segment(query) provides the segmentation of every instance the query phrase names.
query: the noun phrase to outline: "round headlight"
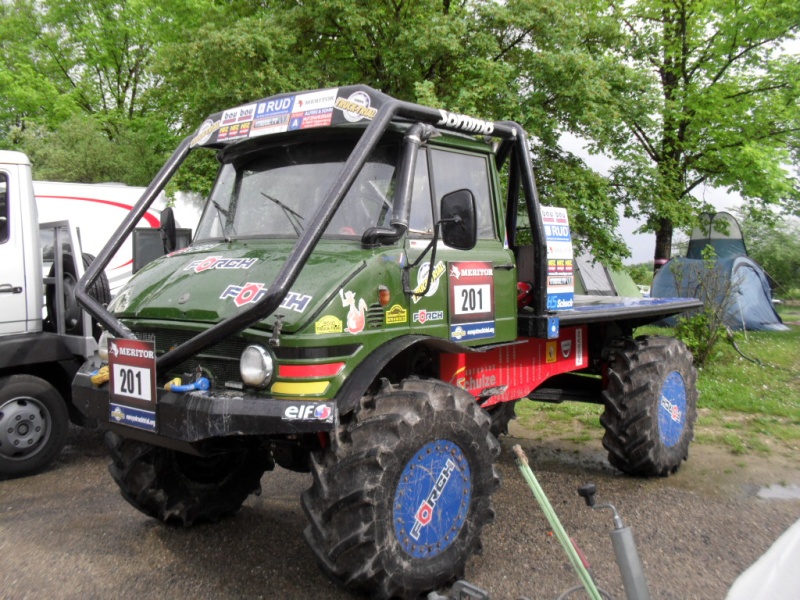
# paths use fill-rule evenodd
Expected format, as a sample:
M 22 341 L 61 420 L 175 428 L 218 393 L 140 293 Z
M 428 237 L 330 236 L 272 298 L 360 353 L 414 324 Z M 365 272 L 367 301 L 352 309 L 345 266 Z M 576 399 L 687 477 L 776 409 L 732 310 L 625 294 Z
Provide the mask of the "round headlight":
M 274 370 L 274 360 L 271 354 L 265 348 L 255 345 L 247 347 L 242 354 L 240 361 L 240 373 L 242 380 L 246 385 L 254 387 L 264 387 L 271 381 Z
M 108 359 L 108 341 L 113 336 L 107 331 L 103 331 L 99 339 L 98 344 L 98 354 L 101 360 L 107 363 Z

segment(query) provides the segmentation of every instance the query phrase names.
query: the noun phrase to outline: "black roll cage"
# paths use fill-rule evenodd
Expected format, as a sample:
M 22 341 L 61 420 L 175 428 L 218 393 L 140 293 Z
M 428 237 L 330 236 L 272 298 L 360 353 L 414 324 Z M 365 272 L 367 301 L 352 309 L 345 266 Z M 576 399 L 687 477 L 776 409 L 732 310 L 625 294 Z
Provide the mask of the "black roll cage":
M 178 364 L 227 337 L 238 333 L 273 314 L 291 288 L 369 155 L 394 120 L 402 120 L 459 133 L 458 122 L 452 124 L 443 111 L 395 99 L 370 90 L 385 100 L 371 122 L 365 129 L 323 202 L 296 243 L 263 298 L 252 307 L 216 324 L 157 358 L 156 368 L 161 371 Z M 78 302 L 112 334 L 127 339 L 138 339 L 130 330 L 87 292 L 188 155 L 197 136 L 193 134 L 184 139 L 158 173 L 80 280 L 75 292 Z M 506 221 L 509 239 L 515 240 L 518 192 L 521 183 L 533 234 L 535 270 L 544 275 L 547 271 L 547 258 L 545 237 L 526 133 L 518 123 L 507 121 L 492 122 L 491 136 L 502 139 L 497 158 L 499 168 L 509 155 L 511 159 Z M 390 229 L 377 233 L 376 239 L 389 242 L 400 238 L 405 232 L 410 186 L 404 185 L 395 200 L 395 210 Z M 542 324 L 535 329 L 546 336 L 546 286 L 540 276 L 538 285 L 534 286 L 533 317 Z M 419 143 L 420 127 L 412 127 L 406 133 L 405 143 L 415 145 Z M 400 170 L 413 166 L 413 161 L 408 161 Z

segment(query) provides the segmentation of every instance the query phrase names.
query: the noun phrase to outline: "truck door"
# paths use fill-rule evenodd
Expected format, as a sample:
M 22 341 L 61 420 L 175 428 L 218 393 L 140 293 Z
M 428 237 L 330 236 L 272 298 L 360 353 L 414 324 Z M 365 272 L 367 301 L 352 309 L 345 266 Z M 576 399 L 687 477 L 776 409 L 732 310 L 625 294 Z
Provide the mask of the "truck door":
M 467 189 L 475 196 L 478 225 L 478 242 L 474 249 L 467 251 L 455 250 L 439 242 L 434 260 L 429 254 L 419 267 L 411 272 L 411 287 L 424 291 L 429 270 L 433 271 L 432 283 L 426 294 L 411 297 L 411 327 L 443 325 L 441 333 L 453 342 L 469 344 L 488 344 L 513 340 L 516 336 L 516 276 L 512 254 L 504 243 L 504 223 L 495 212 L 493 199 L 495 192 L 488 155 L 447 148 L 428 147 L 418 157 L 407 250 L 409 261 L 413 263 L 430 240 L 433 220 L 437 218 L 442 196 L 457 190 Z M 434 216 L 423 208 L 427 202 Z
M 17 180 L 10 171 L 13 167 L 0 166 L 0 335 L 26 332 L 27 313 L 24 259 L 24 249 L 22 237 L 22 226 L 19 211 L 18 202 L 13 202 L 14 198 L 19 198 L 19 190 L 14 189 L 13 185 Z

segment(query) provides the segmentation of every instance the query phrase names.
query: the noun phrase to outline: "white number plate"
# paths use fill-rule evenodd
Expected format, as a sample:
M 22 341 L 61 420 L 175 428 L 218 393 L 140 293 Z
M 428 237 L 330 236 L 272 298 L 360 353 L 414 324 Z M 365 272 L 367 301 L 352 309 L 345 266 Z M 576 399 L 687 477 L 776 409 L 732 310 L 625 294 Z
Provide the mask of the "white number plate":
M 485 313 L 491 311 L 491 286 L 487 284 L 482 284 L 478 285 L 454 285 L 455 303 L 455 315 L 465 315 Z
M 150 402 L 153 400 L 152 395 L 151 381 L 152 373 L 150 369 L 130 365 L 120 364 L 113 364 L 113 392 L 115 396 L 124 396 Z

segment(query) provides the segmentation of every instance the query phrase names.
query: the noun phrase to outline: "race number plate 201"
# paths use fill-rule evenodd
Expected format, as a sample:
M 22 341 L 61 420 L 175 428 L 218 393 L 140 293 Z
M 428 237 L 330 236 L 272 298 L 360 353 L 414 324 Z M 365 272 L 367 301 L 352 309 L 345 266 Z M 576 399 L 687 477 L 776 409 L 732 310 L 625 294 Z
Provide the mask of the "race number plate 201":
M 109 412 L 110 421 L 136 428 L 155 432 L 157 427 L 156 412 L 156 375 L 154 342 L 128 339 L 109 339 L 109 389 L 110 393 Z
M 468 341 L 495 337 L 494 291 L 493 263 L 484 261 L 460 261 L 449 263 L 448 270 L 450 312 L 450 339 L 454 341 Z

